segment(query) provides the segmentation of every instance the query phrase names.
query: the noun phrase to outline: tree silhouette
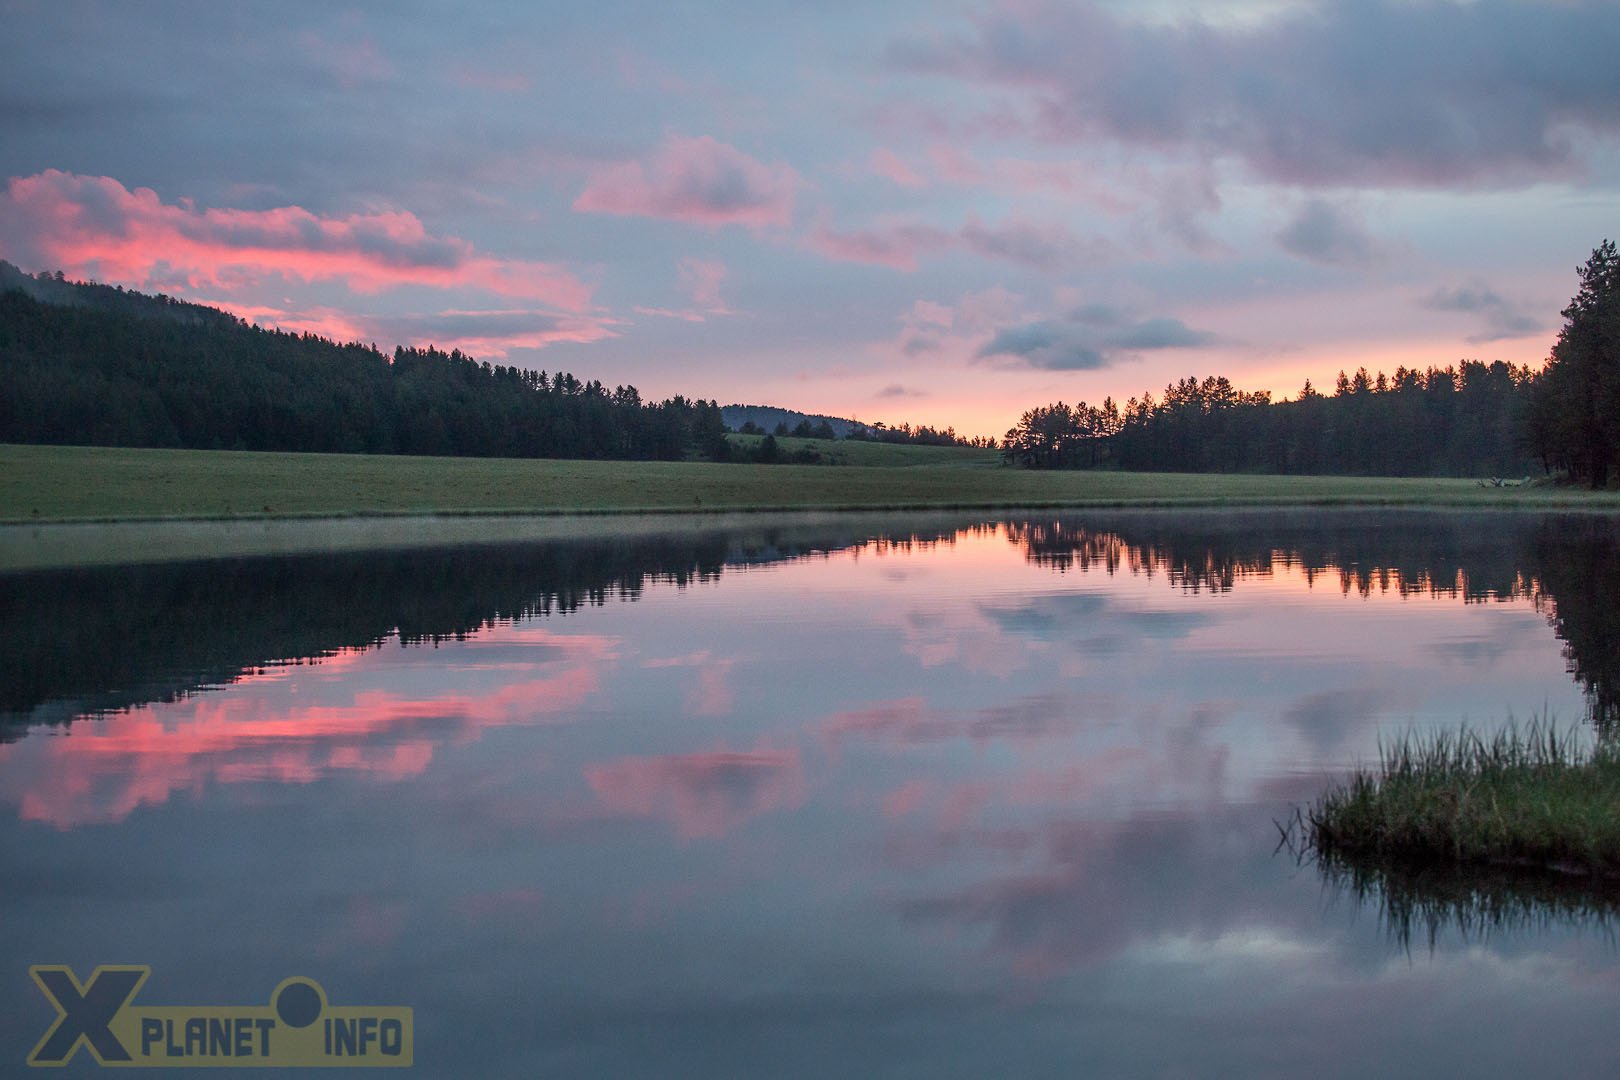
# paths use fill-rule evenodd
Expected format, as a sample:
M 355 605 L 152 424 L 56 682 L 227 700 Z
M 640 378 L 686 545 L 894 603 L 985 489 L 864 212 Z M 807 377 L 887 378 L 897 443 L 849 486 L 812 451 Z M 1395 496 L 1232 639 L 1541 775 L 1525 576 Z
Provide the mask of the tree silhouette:
M 1530 409 L 1527 437 L 1546 464 L 1565 470 L 1571 478 L 1599 489 L 1607 486 L 1620 455 L 1620 256 L 1613 242 L 1605 239 L 1580 270 L 1580 289 L 1562 313 L 1565 321 L 1541 376 Z
M 477 361 L 457 350 L 397 348 L 390 357 L 373 346 L 263 329 L 211 308 L 44 275 L 31 277 L 0 261 L 0 442 L 190 448 L 486 456 L 681 460 L 691 454 L 726 461 L 730 451 L 718 405 L 678 396 L 656 403 L 643 400 L 637 388 Z

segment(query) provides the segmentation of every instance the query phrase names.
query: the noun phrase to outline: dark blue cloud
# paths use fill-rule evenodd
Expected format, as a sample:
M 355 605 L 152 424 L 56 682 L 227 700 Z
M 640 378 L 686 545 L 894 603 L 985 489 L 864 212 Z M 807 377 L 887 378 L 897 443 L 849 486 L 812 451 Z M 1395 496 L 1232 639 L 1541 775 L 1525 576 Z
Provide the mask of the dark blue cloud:
M 1005 357 L 1020 359 L 1035 367 L 1053 370 L 1095 370 L 1110 366 L 1111 361 L 1076 328 L 1048 321 L 1040 321 L 1000 329 L 976 354 L 978 358 Z
M 1211 344 L 1216 341 L 1216 336 L 1206 331 L 1193 330 L 1178 319 L 1156 316 L 1131 325 L 1110 336 L 1107 343 L 1110 347 L 1128 350 L 1150 350 L 1197 347 Z
M 1304 204 L 1290 222 L 1276 234 L 1277 243 L 1290 253 L 1314 262 L 1336 265 L 1365 266 L 1378 260 L 1379 247 L 1352 214 L 1323 200 L 1313 199 Z
M 1162 316 L 1136 320 L 1106 305 L 1090 305 L 1071 312 L 1068 321 L 1040 320 L 999 329 L 977 352 L 978 359 L 997 357 L 1018 359 L 1033 367 L 1051 370 L 1099 370 L 1146 351 L 1207 346 L 1218 342 L 1216 335 L 1189 327 L 1179 319 Z
M 894 66 L 1009 86 L 1026 93 L 1037 129 L 1057 141 L 1089 141 L 1101 136 L 1147 145 L 1197 145 L 1214 155 L 1234 155 L 1267 179 L 1312 186 L 1513 185 L 1579 173 L 1585 163 L 1580 134 L 1614 137 L 1620 130 L 1620 6 L 1607 0 L 1398 3 L 1393 0 L 1317 3 L 1261 21 L 1217 26 L 1197 21 L 1144 24 L 1088 4 L 985 14 L 968 35 L 905 39 L 891 46 L 887 57 Z
M 1480 281 L 1463 286 L 1438 289 L 1419 301 L 1419 306 L 1435 311 L 1464 313 L 1478 316 L 1483 324 L 1481 330 L 1466 339 L 1470 344 L 1480 344 L 1523 337 L 1543 332 L 1545 327 L 1541 321 L 1523 313 L 1493 289 Z

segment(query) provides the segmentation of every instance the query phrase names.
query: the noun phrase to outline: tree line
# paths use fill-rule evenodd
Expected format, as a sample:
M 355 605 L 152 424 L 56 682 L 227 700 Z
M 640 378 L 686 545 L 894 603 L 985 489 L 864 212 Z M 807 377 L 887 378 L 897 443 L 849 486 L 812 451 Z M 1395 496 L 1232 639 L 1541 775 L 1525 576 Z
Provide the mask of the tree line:
M 1124 470 L 1304 474 L 1520 476 L 1537 465 L 1519 435 L 1534 376 L 1527 367 L 1466 361 L 1455 367 L 1398 368 L 1393 376 L 1360 369 L 1352 376 L 1341 372 L 1332 395 L 1321 394 L 1308 380 L 1296 399 L 1273 403 L 1269 391 L 1242 391 L 1225 377 L 1186 378 L 1166 386 L 1160 398 L 1148 391 L 1120 406 L 1109 397 L 1099 406 L 1058 404 L 1028 410 L 1002 440 L 1005 460 L 1031 468 L 1116 468 Z
M 1004 459 L 1026 467 L 1326 474 L 1516 476 L 1539 470 L 1602 489 L 1620 474 L 1620 252 L 1606 239 L 1579 270 L 1580 288 L 1563 314 L 1564 324 L 1543 368 L 1466 360 L 1457 365 L 1371 374 L 1363 366 L 1352 377 L 1340 372 L 1332 395 L 1321 394 L 1308 380 L 1296 398 L 1273 403 L 1268 391 L 1244 392 L 1224 377 L 1187 378 L 1166 386 L 1160 399 L 1147 392 L 1120 405 L 1107 397 L 1101 405 L 1059 403 L 1028 410 L 1001 441 Z
M 399 347 L 388 355 L 371 346 L 257 327 L 215 308 L 43 272 L 31 276 L 0 260 L 0 441 L 152 447 L 441 455 L 673 460 L 688 457 L 759 463 L 816 463 L 824 459 L 815 450 L 727 440 L 723 412 L 714 402 L 676 396 L 661 402 L 643 401 L 636 388 L 581 381 L 573 375 L 481 362 L 456 350 Z M 938 445 L 994 445 L 991 439 L 963 440 L 950 429 L 845 422 L 850 438 Z M 831 441 L 840 435 L 825 418 L 774 432 Z
M 0 290 L 0 441 L 182 448 L 490 456 L 639 459 L 726 458 L 730 452 L 717 404 L 678 396 L 659 402 L 644 402 L 636 388 L 478 361 L 456 350 L 397 347 L 390 356 L 371 346 L 252 326 L 214 309 L 122 292 L 113 301 L 106 286 L 86 286 L 88 303 L 43 302 L 18 289 Z

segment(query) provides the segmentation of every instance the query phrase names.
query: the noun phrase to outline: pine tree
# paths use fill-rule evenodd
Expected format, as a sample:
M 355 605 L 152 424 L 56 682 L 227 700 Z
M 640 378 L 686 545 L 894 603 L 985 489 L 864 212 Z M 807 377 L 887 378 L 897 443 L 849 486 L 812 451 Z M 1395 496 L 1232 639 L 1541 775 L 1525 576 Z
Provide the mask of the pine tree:
M 1572 479 L 1587 482 L 1594 489 L 1606 488 L 1620 458 L 1620 256 L 1613 242 L 1605 239 L 1580 270 L 1580 289 L 1562 313 L 1565 321 L 1538 383 L 1529 418 L 1529 438 L 1536 452 L 1549 464 L 1565 469 Z

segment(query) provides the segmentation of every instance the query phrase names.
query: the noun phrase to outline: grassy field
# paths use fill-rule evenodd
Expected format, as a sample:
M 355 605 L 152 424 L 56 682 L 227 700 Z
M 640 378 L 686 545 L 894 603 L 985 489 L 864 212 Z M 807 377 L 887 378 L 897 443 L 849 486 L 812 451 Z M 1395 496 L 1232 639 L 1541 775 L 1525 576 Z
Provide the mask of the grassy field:
M 1620 493 L 1592 493 L 1547 487 L 1483 488 L 1474 480 L 1086 472 L 1036 472 L 993 466 L 982 451 L 847 444 L 853 460 L 869 454 L 870 467 L 725 465 L 697 462 L 615 462 L 446 458 L 0 445 L 0 522 L 91 521 L 166 518 L 310 517 L 389 514 L 668 512 L 729 510 L 1056 507 L 1188 505 L 1385 505 L 1620 509 Z
M 1328 862 L 1392 861 L 1408 865 L 1503 865 L 1613 876 L 1620 875 L 1620 750 L 1607 743 L 1584 749 L 1572 731 L 1562 734 L 1550 724 L 1533 724 L 1523 731 L 1512 726 L 1488 739 L 1467 731 L 1403 738 L 1383 749 L 1379 769 L 1358 773 L 1303 814 L 1309 848 Z

